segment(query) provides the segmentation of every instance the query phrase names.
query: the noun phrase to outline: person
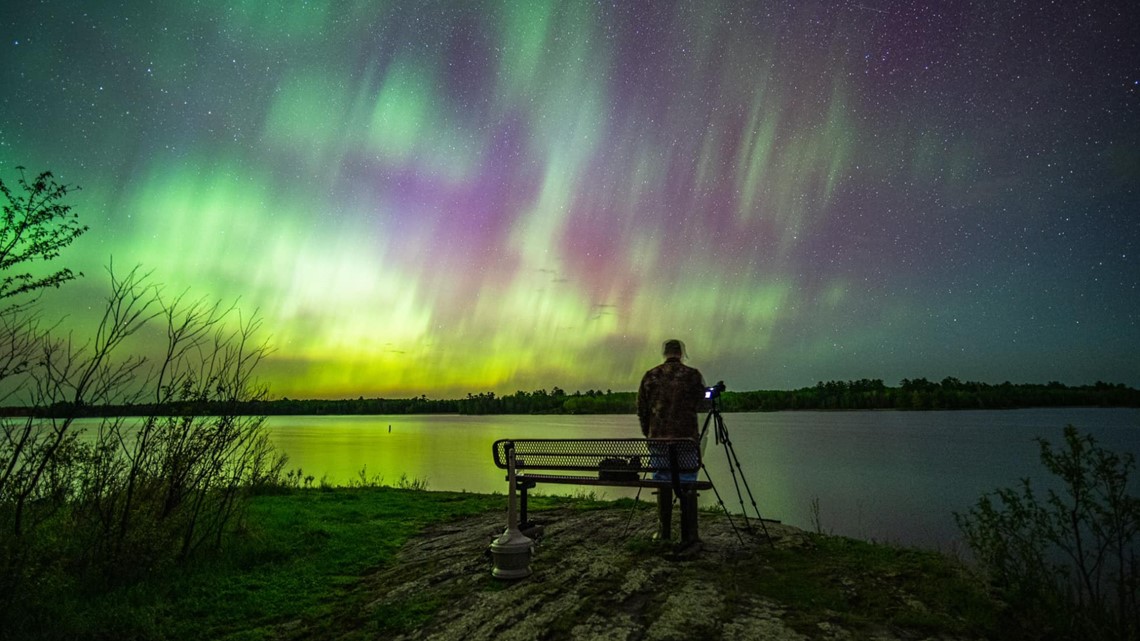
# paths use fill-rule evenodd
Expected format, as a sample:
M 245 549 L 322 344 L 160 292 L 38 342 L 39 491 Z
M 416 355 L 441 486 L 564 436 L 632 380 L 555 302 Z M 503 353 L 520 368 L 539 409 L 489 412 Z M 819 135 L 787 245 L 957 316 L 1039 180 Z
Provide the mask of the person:
M 697 413 L 699 405 L 704 397 L 705 385 L 700 371 L 683 363 L 686 353 L 684 343 L 676 338 L 664 342 L 662 351 L 665 361 L 645 373 L 640 384 L 637 399 L 637 410 L 642 433 L 648 438 L 699 438 Z
M 642 433 L 648 438 L 687 438 L 695 440 L 699 439 L 698 410 L 704 397 L 705 385 L 700 371 L 683 363 L 686 353 L 684 342 L 671 338 L 663 343 L 662 351 L 665 361 L 645 373 L 640 384 L 637 397 L 637 411 Z M 672 509 L 672 487 L 662 486 L 658 492 L 659 538 L 667 540 L 671 535 Z M 696 509 L 696 491 L 682 491 L 680 497 L 683 514 Z M 659 468 L 654 474 L 654 480 L 672 480 L 671 472 Z M 661 468 L 665 453 L 654 453 L 650 460 L 653 466 Z M 680 474 L 681 482 L 696 481 L 696 472 Z M 688 532 L 682 531 L 682 543 L 692 543 L 685 540 Z

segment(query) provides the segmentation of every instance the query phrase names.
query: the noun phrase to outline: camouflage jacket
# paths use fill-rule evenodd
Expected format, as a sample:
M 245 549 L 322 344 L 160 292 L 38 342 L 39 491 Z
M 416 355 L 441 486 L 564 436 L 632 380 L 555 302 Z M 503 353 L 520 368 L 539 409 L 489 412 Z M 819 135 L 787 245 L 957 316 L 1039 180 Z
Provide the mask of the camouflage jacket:
M 704 382 L 699 370 L 682 364 L 678 358 L 669 358 L 663 363 L 645 373 L 640 385 L 637 400 L 637 408 L 642 434 L 650 438 L 697 438 L 699 434 L 697 413 L 704 396 Z

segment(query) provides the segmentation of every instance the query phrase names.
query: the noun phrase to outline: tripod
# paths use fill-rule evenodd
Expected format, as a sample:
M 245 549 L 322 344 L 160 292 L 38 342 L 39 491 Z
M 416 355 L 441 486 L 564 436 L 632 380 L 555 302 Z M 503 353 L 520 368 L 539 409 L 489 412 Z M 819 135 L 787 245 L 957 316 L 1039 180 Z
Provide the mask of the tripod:
M 750 501 L 763 534 L 770 545 L 774 545 L 761 516 L 732 443 L 726 426 L 718 406 L 719 393 L 723 388 L 723 382 L 710 389 L 706 396 L 711 400 L 711 408 L 704 422 L 700 436 L 702 443 L 706 437 L 710 424 L 714 427 L 715 442 L 723 447 L 728 461 L 728 465 L 740 503 L 745 526 L 749 533 L 753 533 L 744 501 L 744 496 L 741 490 L 741 482 Z M 713 490 L 718 503 L 724 511 L 735 532 L 740 535 L 719 492 L 714 483 Z M 702 456 L 701 467 L 709 481 L 712 481 Z

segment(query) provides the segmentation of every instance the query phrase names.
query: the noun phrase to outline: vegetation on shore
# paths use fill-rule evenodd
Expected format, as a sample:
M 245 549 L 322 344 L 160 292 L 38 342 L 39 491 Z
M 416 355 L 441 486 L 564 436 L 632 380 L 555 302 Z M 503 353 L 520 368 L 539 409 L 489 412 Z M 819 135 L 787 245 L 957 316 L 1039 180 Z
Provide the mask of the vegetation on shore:
M 7 560 L 41 559 L 30 579 L 8 586 L 0 613 L 0 639 L 89 639 L 104 638 L 169 639 L 362 638 L 409 632 L 430 623 L 456 599 L 505 587 L 490 577 L 489 564 L 449 589 L 463 591 L 442 599 L 436 592 L 404 592 L 396 604 L 376 600 L 374 575 L 391 570 L 400 549 L 429 526 L 471 516 L 504 513 L 504 496 L 426 491 L 426 483 L 401 477 L 393 489 L 362 471 L 349 487 L 309 489 L 296 474 L 272 476 L 242 492 L 242 509 L 220 545 L 190 556 L 135 545 L 115 558 L 123 567 L 89 568 L 79 547 L 88 538 L 70 528 L 72 519 L 55 514 L 37 529 L 38 540 L 4 537 Z M 1038 496 L 1026 480 L 1019 489 L 998 489 L 956 518 L 978 563 L 970 567 L 944 554 L 824 535 L 817 516 L 815 535 L 804 532 L 795 546 L 750 545 L 725 568 L 718 562 L 691 565 L 677 576 L 696 585 L 718 585 L 728 609 L 761 600 L 779 605 L 783 625 L 808 633 L 833 623 L 847 630 L 893 629 L 933 636 L 1016 639 L 1133 640 L 1140 638 L 1140 565 L 1135 546 L 1140 534 L 1140 499 L 1129 492 L 1135 458 L 1102 449 L 1093 438 L 1069 426 L 1059 447 L 1040 439 L 1040 461 L 1059 483 Z M 592 518 L 589 523 L 606 531 L 585 537 L 594 545 L 624 546 L 617 554 L 632 564 L 670 552 L 646 533 L 613 536 L 613 519 Z M 625 513 L 639 504 L 627 499 L 604 503 L 587 494 L 571 498 L 536 495 L 531 498 L 531 510 L 619 510 Z
M 106 564 L 92 564 L 88 544 L 103 540 L 76 526 L 75 516 L 93 508 L 76 496 L 46 513 L 30 507 L 37 520 L 34 536 L 11 535 L 11 502 L 2 504 L 4 561 L 9 571 L 0 609 L 0 639 L 170 639 L 352 638 L 409 632 L 433 621 L 451 602 L 432 594 L 404 596 L 397 606 L 377 605 L 370 577 L 397 562 L 396 552 L 430 525 L 470 516 L 504 511 L 504 496 L 425 491 L 425 483 L 401 478 L 394 489 L 363 472 L 348 488 L 303 489 L 300 477 L 278 472 L 232 495 L 237 506 L 213 544 L 182 553 L 177 529 L 167 532 L 163 518 L 142 508 L 134 514 L 135 532 Z M 727 581 L 728 606 L 764 600 L 778 605 L 784 625 L 809 632 L 831 622 L 847 630 L 895 629 L 956 638 L 1134 640 L 1140 636 L 1140 568 L 1134 547 L 1140 535 L 1140 499 L 1129 493 L 1134 458 L 1106 451 L 1070 426 L 1059 449 L 1042 440 L 1041 462 L 1061 483 L 1038 497 L 1027 483 L 1019 490 L 999 489 L 957 519 L 979 564 L 974 569 L 939 553 L 805 533 L 808 544 L 791 548 L 754 546 L 745 558 L 734 558 L 732 573 L 701 566 L 681 574 L 703 585 Z M 632 501 L 601 502 L 588 495 L 573 498 L 532 496 L 531 509 L 630 510 Z M 623 554 L 635 559 L 669 553 L 645 533 L 625 538 Z M 461 590 L 498 591 L 504 587 L 481 569 L 479 577 L 468 577 Z M 231 496 L 227 488 L 205 494 Z
M 61 569 L 48 576 L 15 607 L 5 608 L 0 636 L 25 639 L 258 639 L 288 637 L 283 631 L 297 630 L 315 638 L 352 638 L 358 634 L 407 631 L 430 620 L 445 604 L 429 598 L 419 601 L 415 595 L 398 610 L 380 610 L 381 619 L 363 623 L 356 614 L 370 597 L 365 578 L 392 563 L 399 548 L 429 524 L 504 509 L 505 497 L 369 487 L 324 490 L 286 489 L 253 497 L 236 535 L 222 552 L 176 567 L 167 567 L 133 583 L 116 585 L 78 580 Z M 935 634 L 987 636 L 995 630 L 998 606 L 960 564 L 937 553 L 870 544 L 836 537 L 811 535 L 811 546 L 795 550 L 760 548 L 749 562 L 756 571 L 734 572 L 733 592 L 775 600 L 803 621 L 831 620 L 849 625 L 898 625 Z M 578 510 L 630 509 L 629 499 L 612 503 L 583 498 L 535 497 L 532 510 L 568 507 Z M 892 604 L 899 589 L 918 595 L 929 610 L 900 614 Z M 662 554 L 660 547 L 647 537 L 634 536 L 625 544 L 630 555 Z M 504 588 L 486 572 L 474 585 L 488 592 Z
M 1120 454 L 1101 448 L 1093 437 L 1067 425 L 1062 443 L 1055 448 L 1047 439 L 1038 439 L 1041 463 L 1055 481 L 1041 493 L 1025 478 L 1019 488 L 1000 488 L 980 498 L 974 507 L 955 517 L 970 548 L 1021 628 L 1038 631 L 1043 636 L 1077 641 L 1140 640 L 1140 502 L 1130 479 L 1136 463 L 1132 453 Z
M 14 185 L 0 181 L 0 399 L 31 410 L 0 419 L 0 615 L 0 634 L 33 634 L 41 624 L 51 629 L 72 610 L 49 606 L 75 597 L 76 589 L 121 593 L 176 568 L 184 568 L 223 549 L 240 525 L 250 489 L 272 485 L 286 463 L 263 432 L 264 416 L 231 414 L 144 414 L 137 422 L 109 416 L 88 427 L 77 422 L 86 407 L 133 405 L 160 407 L 242 404 L 264 398 L 267 390 L 252 375 L 267 349 L 253 340 L 259 322 L 215 302 L 168 294 L 137 267 L 120 273 L 108 266 L 109 289 L 90 326 L 63 333 L 53 311 L 40 306 L 41 291 L 65 285 L 77 276 L 71 270 L 48 265 L 87 230 L 65 202 L 73 187 L 58 183 L 49 171 L 30 178 L 21 167 Z

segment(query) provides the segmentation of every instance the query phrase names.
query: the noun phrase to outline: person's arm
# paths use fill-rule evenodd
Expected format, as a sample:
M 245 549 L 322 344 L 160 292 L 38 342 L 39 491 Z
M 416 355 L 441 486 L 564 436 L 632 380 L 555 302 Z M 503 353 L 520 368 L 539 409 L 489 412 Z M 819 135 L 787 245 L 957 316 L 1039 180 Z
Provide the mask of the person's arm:
M 643 436 L 648 437 L 649 433 L 649 421 L 651 413 L 650 400 L 649 378 L 647 373 L 643 378 L 639 387 L 637 398 L 637 412 L 641 429 Z
M 706 384 L 702 374 L 697 370 L 693 380 L 694 389 L 693 393 L 696 399 L 696 407 L 698 412 L 705 412 L 712 409 L 712 402 L 705 400 L 705 393 L 708 386 Z

